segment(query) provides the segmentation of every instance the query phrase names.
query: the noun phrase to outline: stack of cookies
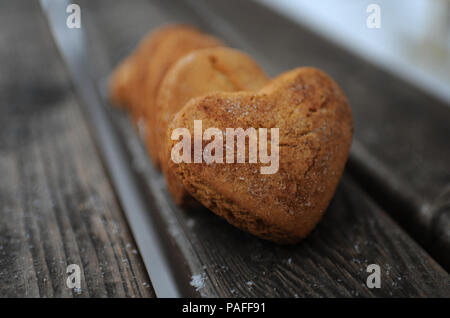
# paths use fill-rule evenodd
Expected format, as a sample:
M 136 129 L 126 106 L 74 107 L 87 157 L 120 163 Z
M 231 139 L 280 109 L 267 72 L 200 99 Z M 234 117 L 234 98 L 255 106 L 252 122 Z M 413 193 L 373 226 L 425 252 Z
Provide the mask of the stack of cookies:
M 147 36 L 132 55 L 127 58 L 118 66 L 111 79 L 110 96 L 114 104 L 126 108 L 137 125 L 144 128 L 143 133 L 149 154 L 155 165 L 162 170 L 169 190 L 178 206 L 202 204 L 235 226 L 259 237 L 281 243 L 295 243 L 308 235 L 321 218 L 331 199 L 342 175 L 352 139 L 352 118 L 349 104 L 343 92 L 333 80 L 322 71 L 312 68 L 296 68 L 270 80 L 257 63 L 244 53 L 226 46 L 218 39 L 187 25 L 171 25 L 159 29 Z M 275 173 L 261 175 L 260 170 L 265 164 L 261 162 L 196 162 L 175 162 L 171 157 L 171 150 L 178 141 L 172 139 L 172 131 L 176 128 L 186 128 L 194 137 L 194 123 L 201 119 L 204 128 L 215 127 L 225 132 L 228 127 L 256 128 L 278 128 L 278 166 Z M 193 140 L 191 149 L 195 149 Z

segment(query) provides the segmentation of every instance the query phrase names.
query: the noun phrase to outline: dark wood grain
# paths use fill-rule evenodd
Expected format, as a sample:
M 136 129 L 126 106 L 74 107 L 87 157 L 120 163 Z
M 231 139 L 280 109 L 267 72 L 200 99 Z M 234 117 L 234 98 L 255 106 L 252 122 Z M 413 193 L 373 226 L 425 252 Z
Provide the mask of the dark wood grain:
M 98 2 L 93 10 L 97 9 L 94 21 L 96 27 L 92 32 L 98 32 L 96 40 L 105 44 L 101 51 L 94 48 L 94 54 L 99 54 L 98 74 L 106 77 L 110 71 L 109 63 L 115 64 L 133 48 L 139 38 L 152 28 L 168 22 L 184 22 L 191 23 L 222 38 L 230 45 L 247 52 L 259 62 L 269 74 L 275 75 L 292 68 L 306 65 L 321 68 L 331 75 L 343 88 L 350 100 L 355 120 L 355 140 L 349 163 L 349 171 L 382 207 L 389 213 L 424 247 L 448 270 L 450 269 L 450 218 L 449 214 L 450 196 L 450 108 L 448 104 L 431 96 L 419 88 L 405 82 L 324 39 L 302 26 L 292 22 L 268 9 L 251 1 L 138 1 L 130 7 L 116 3 L 113 7 L 122 8 L 107 10 Z M 128 19 L 121 13 L 128 10 L 136 12 L 135 18 Z M 109 14 L 114 14 L 114 23 Z
M 74 95 L 64 66 L 58 54 L 37 1 L 7 1 L 0 4 L 0 220 L 0 297 L 150 297 L 154 295 L 150 282 L 126 222 L 93 143 L 92 138 Z M 78 264 L 81 268 L 81 290 L 74 291 L 66 287 L 66 267 L 70 264 Z
M 326 40 L 302 26 L 294 23 L 264 7 L 248 1 L 231 0 L 226 3 L 222 1 L 189 1 L 190 10 L 194 12 L 195 18 L 171 7 L 170 11 L 193 21 L 201 20 L 204 27 L 228 40 L 231 44 L 244 49 L 257 59 L 273 75 L 294 67 L 308 65 L 321 68 L 331 75 L 342 87 L 348 96 L 353 110 L 355 126 L 355 142 L 350 160 L 349 170 L 383 207 L 448 270 L 450 269 L 450 219 L 449 215 L 450 195 L 450 105 L 431 96 L 421 89 L 403 81 Z
M 357 296 L 450 296 L 448 274 L 369 198 L 347 174 L 343 180 L 322 222 L 309 238 L 296 246 L 284 247 L 257 239 L 232 227 L 224 221 L 205 209 L 182 211 L 175 207 L 165 188 L 164 182 L 160 174 L 154 170 L 139 139 L 126 114 L 111 108 L 111 116 L 129 150 L 130 157 L 153 206 L 153 213 L 159 217 L 172 252 L 182 255 L 182 264 L 190 281 L 200 296 L 254 297 Z M 169 21 L 190 22 L 220 36 L 233 45 L 256 56 L 266 69 L 278 70 L 277 62 L 255 53 L 258 45 L 246 40 L 246 32 L 257 31 L 261 24 L 252 25 L 241 21 L 232 28 L 223 22 L 221 10 L 205 11 L 213 1 L 198 9 L 197 5 L 184 1 L 135 1 L 131 7 L 119 2 L 110 2 L 108 8 L 98 0 L 95 5 L 87 1 L 80 4 L 89 11 L 89 22 L 86 26 L 92 55 L 96 62 L 99 86 L 103 86 L 105 80 L 118 60 L 130 51 L 140 37 L 149 30 Z M 365 284 L 367 264 L 378 263 L 382 269 L 382 289 L 368 289 Z M 233 11 L 248 10 L 246 5 L 235 4 Z M 136 17 L 132 21 L 122 16 L 125 9 L 131 17 L 136 10 Z
M 143 191 L 146 191 L 152 206 L 152 212 L 160 217 L 161 226 L 172 253 L 181 255 L 182 264 L 187 270 L 183 273 L 202 297 L 349 297 L 353 296 L 370 297 L 450 297 L 450 276 L 355 184 L 351 177 L 345 176 L 321 223 L 305 241 L 294 246 L 282 246 L 258 239 L 233 227 L 206 209 L 181 210 L 176 207 L 167 191 L 161 174 L 154 169 L 134 128 L 125 114 L 111 108 L 111 115 L 129 150 L 130 159 L 135 163 L 136 172 L 142 179 Z M 366 271 L 368 264 L 379 264 L 382 270 L 382 289 L 368 289 L 365 283 L 368 275 Z

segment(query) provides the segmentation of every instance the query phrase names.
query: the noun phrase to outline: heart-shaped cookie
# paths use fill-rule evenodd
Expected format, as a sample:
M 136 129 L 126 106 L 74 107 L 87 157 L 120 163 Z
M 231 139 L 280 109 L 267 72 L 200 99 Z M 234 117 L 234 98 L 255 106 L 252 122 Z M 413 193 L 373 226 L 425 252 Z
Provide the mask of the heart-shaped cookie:
M 320 220 L 334 193 L 342 174 L 352 140 L 352 118 L 349 104 L 343 92 L 333 80 L 322 71 L 312 68 L 299 68 L 280 75 L 257 92 L 215 93 L 190 100 L 176 115 L 170 125 L 167 152 L 173 154 L 180 142 L 172 134 L 178 127 L 195 137 L 194 126 L 201 120 L 202 131 L 213 127 L 225 133 L 227 128 L 257 129 L 266 127 L 275 137 L 275 128 L 279 128 L 278 153 L 275 140 L 268 136 L 269 142 L 264 143 L 272 154 L 278 154 L 278 168 L 274 174 L 262 174 L 262 168 L 269 164 L 260 162 L 265 148 L 258 148 L 259 161 L 250 164 L 249 155 L 245 163 L 205 162 L 170 160 L 169 167 L 177 176 L 191 195 L 208 208 L 235 226 L 262 238 L 282 243 L 295 243 L 307 236 Z M 183 149 L 182 156 L 195 158 L 198 145 L 193 137 L 189 148 Z M 205 140 L 199 142 L 202 149 L 207 149 L 209 141 L 203 136 Z M 223 143 L 222 152 L 225 156 L 227 145 Z M 259 143 L 265 137 L 260 132 Z M 251 140 L 246 139 L 247 149 Z
M 192 98 L 213 92 L 221 91 L 225 92 L 242 91 L 252 91 L 260 88 L 268 82 L 268 78 L 259 66 L 247 55 L 237 50 L 224 47 L 196 50 L 186 55 L 175 63 L 169 70 L 162 81 L 159 91 L 156 104 L 156 117 L 158 125 L 154 126 L 159 137 L 154 145 L 158 150 L 162 169 L 169 190 L 178 205 L 190 205 L 192 198 L 186 191 L 183 185 L 168 167 L 170 156 L 166 151 L 166 139 L 168 126 L 174 115 L 178 111 Z
M 156 135 L 154 127 L 157 123 L 154 119 L 156 98 L 161 82 L 170 66 L 179 59 L 193 50 L 212 47 L 223 46 L 222 42 L 216 38 L 201 32 L 192 26 L 177 24 L 162 27 L 151 33 L 143 39 L 134 53 L 122 62 L 112 76 L 110 84 L 110 96 L 113 102 L 128 109 L 136 123 L 143 118 L 148 126 L 146 130 L 146 140 L 149 152 L 155 164 L 159 167 L 159 162 L 155 145 Z

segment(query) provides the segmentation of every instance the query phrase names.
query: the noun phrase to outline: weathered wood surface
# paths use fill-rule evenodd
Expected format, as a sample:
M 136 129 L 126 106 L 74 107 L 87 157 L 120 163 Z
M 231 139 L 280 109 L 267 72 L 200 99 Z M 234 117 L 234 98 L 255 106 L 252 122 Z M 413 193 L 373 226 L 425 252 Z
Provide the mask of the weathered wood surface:
M 201 297 L 349 297 L 353 296 L 370 297 L 439 297 L 450 296 L 450 276 L 386 214 L 346 175 L 343 180 L 321 223 L 305 241 L 295 246 L 281 246 L 258 239 L 233 227 L 206 209 L 181 210 L 176 207 L 167 191 L 162 177 L 149 163 L 147 154 L 128 118 L 120 111 L 112 110 L 111 115 L 129 148 L 130 158 L 135 164 L 136 170 L 142 179 L 142 185 L 152 203 L 152 212 L 160 215 L 167 242 L 173 247 L 169 249 L 173 254 L 182 255 L 183 263 L 182 283 L 193 285 Z M 382 289 L 368 289 L 365 283 L 368 275 L 366 271 L 368 264 L 379 264 L 382 270 Z
M 0 297 L 150 297 L 154 295 L 148 276 L 135 246 L 134 241 L 93 143 L 91 135 L 72 91 L 70 80 L 54 44 L 37 1 L 2 1 L 0 8 Z M 81 290 L 74 291 L 66 287 L 66 266 L 74 263 L 81 267 Z
M 322 222 L 307 240 L 295 246 L 284 247 L 260 240 L 237 230 L 206 210 L 181 211 L 176 208 L 166 191 L 161 175 L 152 168 L 141 143 L 125 114 L 111 108 L 111 115 L 130 151 L 130 155 L 143 182 L 143 191 L 147 191 L 154 208 L 166 228 L 167 239 L 173 247 L 172 252 L 184 256 L 185 283 L 192 283 L 201 296 L 413 296 L 450 296 L 450 283 L 448 274 L 370 199 L 354 182 L 348 175 L 344 179 Z M 315 47 L 330 48 L 326 43 L 263 9 L 242 1 L 223 2 L 183 1 L 134 1 L 132 6 L 119 1 L 99 1 L 93 2 L 83 1 L 79 4 L 88 11 L 88 20 L 85 24 L 100 86 L 118 61 L 131 51 L 139 39 L 149 30 L 167 22 L 189 22 L 218 35 L 234 46 L 250 53 L 273 75 L 289 67 L 308 64 L 318 66 L 330 72 L 349 90 L 348 73 L 338 73 L 327 67 L 327 63 L 333 66 L 336 61 L 329 61 L 321 50 L 307 50 L 301 47 L 301 37 L 316 41 Z M 367 264 L 378 263 L 382 269 L 382 289 L 368 289 L 365 284 Z M 290 43 L 274 32 L 287 27 L 292 34 Z M 292 37 L 298 32 L 300 38 L 292 42 Z M 356 120 L 361 120 L 361 112 L 356 111 Z M 345 53 L 338 50 L 338 54 L 342 59 Z M 366 65 L 358 60 L 354 63 Z M 348 67 L 349 61 L 348 55 L 346 61 Z M 263 33 L 268 38 L 262 39 Z
M 450 109 L 449 105 L 432 97 L 421 90 L 370 64 L 300 26 L 251 1 L 192 1 L 164 4 L 174 19 L 193 22 L 225 39 L 232 45 L 244 50 L 257 59 L 270 74 L 274 75 L 291 68 L 306 65 L 318 67 L 329 73 L 342 87 L 349 97 L 355 120 L 355 141 L 349 165 L 350 171 L 381 205 L 449 270 L 450 264 Z
M 450 262 L 450 105 L 436 99 L 422 91 L 340 48 L 265 8 L 250 2 L 234 0 L 230 1 L 189 1 L 195 13 L 209 29 L 224 37 L 232 44 L 243 48 L 260 61 L 272 75 L 300 65 L 311 65 L 325 70 L 340 84 L 349 97 L 355 120 L 355 142 L 350 160 L 349 170 L 389 213 L 435 257 L 449 270 Z

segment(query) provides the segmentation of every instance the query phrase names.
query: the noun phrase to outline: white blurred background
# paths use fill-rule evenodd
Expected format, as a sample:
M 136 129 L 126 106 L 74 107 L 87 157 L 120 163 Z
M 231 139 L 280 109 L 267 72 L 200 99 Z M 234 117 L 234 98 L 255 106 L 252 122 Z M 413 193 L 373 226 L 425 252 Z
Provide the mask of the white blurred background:
M 450 103 L 450 0 L 380 0 L 376 1 L 364 0 L 258 0 L 262 3 L 276 10 L 297 22 L 307 26 L 329 39 L 355 52 L 364 58 L 427 90 L 438 97 Z M 377 4 L 380 9 L 380 28 L 368 28 L 367 19 L 374 11 L 367 11 L 370 4 Z

